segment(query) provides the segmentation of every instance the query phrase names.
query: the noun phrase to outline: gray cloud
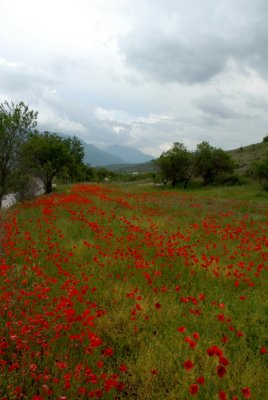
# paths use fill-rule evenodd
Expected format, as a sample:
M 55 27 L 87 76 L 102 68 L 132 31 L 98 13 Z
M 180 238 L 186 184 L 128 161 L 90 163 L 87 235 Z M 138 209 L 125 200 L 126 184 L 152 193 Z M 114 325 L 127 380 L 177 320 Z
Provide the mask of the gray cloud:
M 204 96 L 198 99 L 193 102 L 197 107 L 200 110 L 211 117 L 223 119 L 226 119 L 235 118 L 239 117 L 239 113 L 238 113 L 229 107 L 225 105 L 220 96 L 220 94 L 217 95 L 219 96 L 212 95 L 214 96 L 208 95 Z
M 177 140 L 192 149 L 203 140 L 208 140 L 214 145 L 226 148 L 232 148 L 258 141 L 267 132 L 268 120 L 267 112 L 268 96 L 268 50 L 266 42 L 268 35 L 268 0 L 171 0 L 126 0 L 115 2 L 111 0 L 67 0 L 69 2 L 48 0 L 37 7 L 35 0 L 3 0 L 0 18 L 0 100 L 24 101 L 39 112 L 40 129 L 76 134 L 87 142 L 103 147 L 114 143 L 132 145 L 156 156 Z M 63 5 L 65 10 L 64 18 L 62 12 Z M 48 26 L 50 18 L 54 21 Z
M 135 25 L 132 30 L 120 40 L 119 46 L 127 65 L 135 69 L 148 78 L 163 82 L 174 82 L 192 84 L 207 82 L 225 70 L 230 59 L 238 64 L 242 73 L 247 68 L 253 68 L 267 79 L 268 73 L 268 56 L 267 39 L 268 35 L 267 14 L 268 8 L 267 3 L 261 0 L 254 3 L 248 0 L 238 0 L 233 6 L 228 0 L 224 3 L 205 1 L 203 11 L 195 12 L 186 8 L 184 15 L 178 2 L 174 1 L 172 9 L 161 18 L 151 21 L 146 25 L 143 20 Z
M 153 32 L 132 33 L 121 41 L 121 50 L 125 55 L 128 66 L 136 68 L 139 71 L 145 73 L 146 76 L 161 82 L 171 82 L 188 83 L 192 84 L 205 82 L 222 71 L 225 67 L 228 60 L 227 44 L 221 39 L 214 38 L 207 35 L 194 39 L 193 37 L 194 45 L 189 39 L 185 40 L 179 37 L 169 37 L 164 34 L 156 27 Z

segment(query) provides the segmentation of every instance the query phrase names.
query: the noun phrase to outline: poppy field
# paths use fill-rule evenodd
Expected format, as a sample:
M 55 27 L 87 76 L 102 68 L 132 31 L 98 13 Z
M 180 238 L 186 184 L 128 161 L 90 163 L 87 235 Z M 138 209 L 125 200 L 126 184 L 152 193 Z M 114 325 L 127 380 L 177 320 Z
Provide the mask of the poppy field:
M 71 186 L 68 192 L 42 196 L 5 212 L 0 217 L 1 230 L 0 273 L 0 400 L 19 399 L 39 400 L 112 399 L 165 399 L 240 400 L 247 399 L 264 400 L 268 398 L 268 307 L 267 284 L 268 256 L 268 205 L 263 199 L 247 200 L 202 196 L 196 192 L 181 192 L 150 187 L 81 184 Z

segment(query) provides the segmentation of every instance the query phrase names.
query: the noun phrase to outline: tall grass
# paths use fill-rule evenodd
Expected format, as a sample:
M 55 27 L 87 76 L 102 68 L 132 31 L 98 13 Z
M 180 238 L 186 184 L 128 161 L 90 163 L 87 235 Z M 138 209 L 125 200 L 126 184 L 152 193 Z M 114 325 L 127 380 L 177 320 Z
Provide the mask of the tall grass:
M 219 197 L 218 193 L 165 191 L 154 188 L 122 186 L 75 185 L 68 192 L 44 196 L 11 210 L 4 224 L 4 235 L 2 239 L 1 292 L 0 399 L 86 399 L 90 398 L 121 399 L 245 399 L 268 399 L 267 373 L 268 321 L 267 293 L 268 227 L 267 221 L 268 209 L 265 200 L 252 195 L 245 199 L 238 195 Z

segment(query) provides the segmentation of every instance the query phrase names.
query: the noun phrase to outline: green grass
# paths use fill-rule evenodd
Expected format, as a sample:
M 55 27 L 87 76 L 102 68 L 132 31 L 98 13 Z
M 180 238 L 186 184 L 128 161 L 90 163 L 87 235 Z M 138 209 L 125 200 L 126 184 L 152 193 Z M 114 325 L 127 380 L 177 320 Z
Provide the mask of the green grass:
M 225 391 L 229 399 L 243 399 L 242 390 L 249 387 L 252 399 L 265 399 L 268 395 L 266 370 L 268 365 L 267 353 L 261 353 L 261 348 L 268 347 L 267 263 L 268 255 L 267 215 L 268 211 L 266 195 L 257 184 L 234 187 L 179 190 L 167 190 L 147 185 L 93 185 L 89 184 L 57 188 L 57 193 L 42 197 L 14 208 L 8 212 L 2 241 L 4 258 L 1 269 L 1 320 L 2 352 L 0 356 L 0 398 L 55 399 L 78 399 L 97 398 L 102 390 L 103 399 L 189 399 L 193 397 L 204 400 L 219 399 L 219 391 Z M 218 356 L 209 357 L 206 352 L 212 345 L 219 347 L 229 362 L 222 378 L 217 375 L 216 368 L 221 364 Z M 200 376 L 204 377 L 205 385 L 198 384 L 199 392 L 192 397 L 189 390 Z M 195 366 L 188 371 L 182 366 L 186 360 L 191 360 Z M 176 330 L 183 325 L 187 330 L 183 333 Z

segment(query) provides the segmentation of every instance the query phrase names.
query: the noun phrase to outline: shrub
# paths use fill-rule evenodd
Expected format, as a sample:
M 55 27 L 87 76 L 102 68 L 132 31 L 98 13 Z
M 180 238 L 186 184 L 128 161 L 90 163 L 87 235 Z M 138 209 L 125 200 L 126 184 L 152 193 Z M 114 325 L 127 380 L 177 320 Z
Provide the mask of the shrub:
M 241 176 L 236 174 L 232 174 L 228 175 L 223 175 L 219 176 L 215 179 L 215 183 L 218 185 L 230 185 L 232 186 L 237 185 L 241 185 L 243 182 L 243 180 Z

